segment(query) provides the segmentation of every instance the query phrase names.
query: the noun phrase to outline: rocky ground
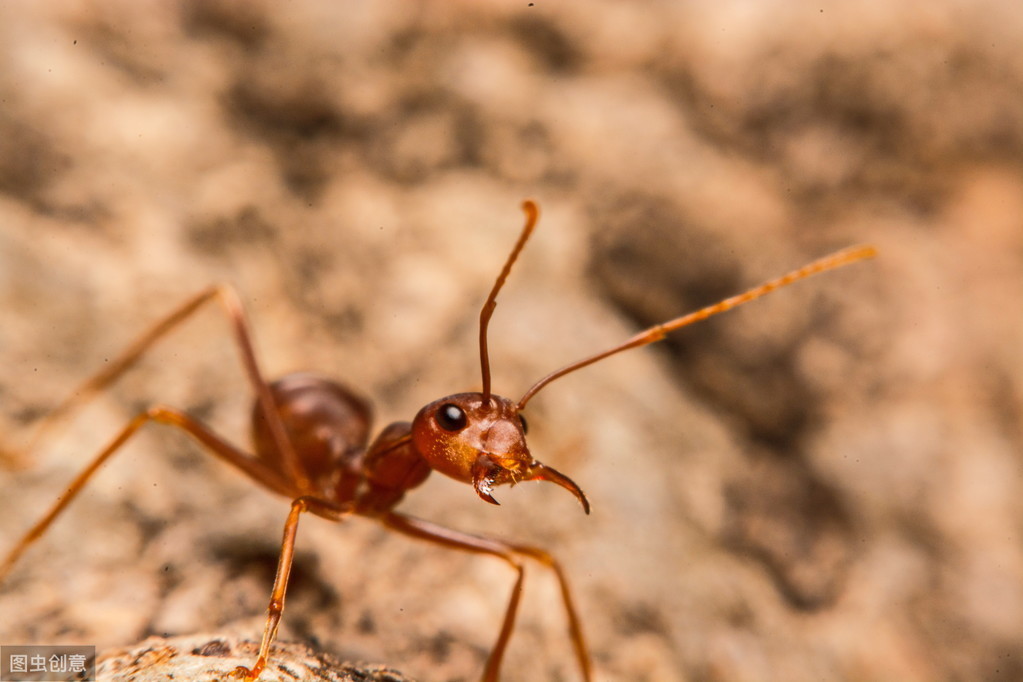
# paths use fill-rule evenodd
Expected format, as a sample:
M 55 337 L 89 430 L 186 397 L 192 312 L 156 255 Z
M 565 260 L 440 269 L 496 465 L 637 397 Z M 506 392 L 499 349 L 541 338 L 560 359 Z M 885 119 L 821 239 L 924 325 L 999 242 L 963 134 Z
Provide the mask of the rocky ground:
M 873 242 L 881 257 L 804 283 L 553 384 L 528 406 L 533 454 L 577 480 L 594 505 L 588 518 L 566 492 L 547 484 L 498 489 L 499 508 L 482 503 L 468 487 L 435 476 L 402 509 L 452 527 L 546 547 L 564 562 L 583 615 L 598 680 L 1015 680 L 1023 677 L 1023 213 L 1023 10 L 1012 2 L 823 3 L 665 2 L 107 2 L 4 3 L 0 9 L 0 483 L 0 549 L 5 549 L 48 507 L 79 468 L 134 412 L 157 401 L 183 408 L 243 445 L 251 396 L 222 316 L 208 309 L 26 457 L 34 423 L 155 319 L 210 282 L 233 282 L 245 301 L 268 374 L 310 368 L 342 378 L 375 402 L 379 424 L 410 417 L 428 400 L 480 386 L 475 330 L 479 307 L 521 225 L 521 199 L 541 202 L 541 225 L 503 292 L 491 332 L 495 390 L 514 397 L 555 367 L 624 340 L 637 329 L 731 294 L 850 243 Z M 224 632 L 258 638 L 288 504 L 167 429 L 150 428 L 116 457 L 0 587 L 0 641 L 128 646 L 148 636 Z M 500 562 L 412 542 L 360 518 L 340 526 L 311 519 L 300 527 L 296 571 L 281 634 L 346 659 L 372 660 L 422 680 L 476 680 L 497 630 L 514 574 Z M 505 664 L 503 680 L 578 680 L 554 581 L 532 566 L 523 608 Z

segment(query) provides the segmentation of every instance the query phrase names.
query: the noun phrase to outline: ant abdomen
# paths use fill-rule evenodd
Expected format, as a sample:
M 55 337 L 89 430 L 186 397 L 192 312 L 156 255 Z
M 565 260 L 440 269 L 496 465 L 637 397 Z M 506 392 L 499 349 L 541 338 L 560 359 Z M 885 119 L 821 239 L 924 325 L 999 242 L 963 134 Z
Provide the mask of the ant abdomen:
M 347 487 L 341 479 L 349 479 L 353 491 L 358 481 L 361 461 L 370 433 L 372 414 L 369 403 L 344 386 L 323 376 L 311 373 L 292 373 L 270 383 L 269 387 L 286 433 L 296 453 L 300 453 L 299 465 L 317 492 Z M 273 437 L 258 400 L 253 408 L 252 435 L 255 452 L 259 458 L 283 476 L 288 476 L 287 467 Z

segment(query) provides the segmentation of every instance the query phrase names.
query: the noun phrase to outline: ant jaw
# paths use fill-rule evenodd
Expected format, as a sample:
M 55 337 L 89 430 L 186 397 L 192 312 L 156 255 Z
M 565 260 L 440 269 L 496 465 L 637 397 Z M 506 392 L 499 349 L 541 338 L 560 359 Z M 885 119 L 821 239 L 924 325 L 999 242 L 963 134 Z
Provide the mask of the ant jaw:
M 497 483 L 498 476 L 505 471 L 491 459 L 490 455 L 485 454 L 481 454 L 472 467 L 472 482 L 473 486 L 480 498 L 487 502 L 496 505 L 500 504 L 491 494 L 493 488 Z
M 535 460 L 523 471 L 521 460 L 507 459 L 487 453 L 481 453 L 472 467 L 472 480 L 473 486 L 480 498 L 489 503 L 496 505 L 500 504 L 492 495 L 493 486 L 507 483 L 513 485 L 521 481 L 540 480 L 552 482 L 568 490 L 578 499 L 586 514 L 590 513 L 589 503 L 585 495 L 576 483 L 556 470 Z
M 566 489 L 574 495 L 582 506 L 585 513 L 590 514 L 590 505 L 585 495 L 581 489 L 576 483 L 566 476 L 554 469 L 535 461 L 524 480 L 545 480 L 556 484 Z

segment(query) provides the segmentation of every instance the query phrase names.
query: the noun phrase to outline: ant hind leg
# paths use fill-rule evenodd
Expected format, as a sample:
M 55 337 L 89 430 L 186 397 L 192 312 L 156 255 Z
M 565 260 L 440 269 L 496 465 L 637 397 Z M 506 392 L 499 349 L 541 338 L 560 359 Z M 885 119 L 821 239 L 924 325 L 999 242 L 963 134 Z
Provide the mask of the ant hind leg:
M 217 456 L 240 469 L 252 478 L 266 487 L 287 497 L 297 497 L 296 489 L 261 461 L 241 451 L 200 423 L 179 410 L 163 406 L 154 406 L 134 417 L 106 447 L 102 449 L 84 469 L 78 474 L 65 491 L 49 510 L 15 545 L 0 563 L 0 583 L 27 548 L 46 532 L 54 521 L 77 496 L 100 467 L 124 445 L 145 423 L 154 422 L 176 427 L 186 432 Z
M 146 352 L 159 341 L 209 303 L 218 302 L 229 321 L 245 372 L 264 414 L 269 416 L 268 425 L 277 450 L 281 454 L 284 470 L 300 489 L 309 490 L 309 482 L 292 444 L 287 436 L 268 385 L 262 374 L 256 356 L 249 324 L 239 296 L 232 286 L 220 284 L 209 287 L 188 299 L 162 318 L 156 321 L 101 370 L 81 383 L 71 394 L 47 415 L 39 425 L 23 451 L 33 452 L 41 440 L 65 421 L 75 410 L 111 384 L 137 363 Z M 6 456 L 16 462 L 24 459 L 24 454 L 16 452 Z

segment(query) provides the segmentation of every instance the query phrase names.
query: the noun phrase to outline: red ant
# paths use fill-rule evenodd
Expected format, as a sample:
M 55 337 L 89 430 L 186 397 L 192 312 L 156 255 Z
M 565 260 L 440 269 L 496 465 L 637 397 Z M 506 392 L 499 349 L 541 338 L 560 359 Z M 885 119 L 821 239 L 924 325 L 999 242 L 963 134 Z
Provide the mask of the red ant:
M 193 297 L 150 328 L 105 369 L 88 380 L 46 418 L 48 428 L 119 377 L 157 341 L 207 303 L 217 300 L 228 315 L 248 378 L 256 394 L 252 426 L 254 456 L 239 449 L 184 412 L 156 405 L 135 416 L 74 480 L 48 513 L 23 536 L 0 565 L 0 580 L 79 493 L 98 469 L 148 421 L 179 427 L 219 457 L 269 489 L 293 500 L 284 528 L 282 547 L 258 655 L 251 668 L 237 667 L 233 675 L 255 681 L 267 665 L 283 611 L 299 519 L 305 511 L 336 522 L 353 515 L 369 516 L 391 530 L 453 549 L 498 557 L 515 569 L 517 575 L 498 635 L 482 673 L 482 682 L 496 682 L 522 594 L 525 559 L 533 559 L 552 570 L 558 582 L 577 663 L 585 681 L 592 680 L 591 665 L 581 623 L 564 572 L 554 558 L 542 549 L 467 534 L 393 511 L 407 492 L 423 483 L 433 469 L 472 486 L 481 499 L 495 505 L 494 486 L 534 480 L 550 481 L 570 491 L 589 514 L 589 503 L 579 486 L 566 476 L 533 458 L 526 444 L 526 423 L 521 414 L 528 401 L 552 381 L 617 353 L 659 341 L 669 332 L 728 310 L 801 279 L 876 255 L 872 246 L 862 246 L 840 251 L 733 297 L 640 332 L 622 344 L 573 363 L 542 377 L 517 402 L 492 393 L 486 332 L 499 292 L 536 224 L 539 212 L 533 201 L 523 203 L 527 222 L 481 310 L 479 336 L 483 391 L 450 395 L 424 406 L 411 422 L 390 423 L 369 445 L 370 405 L 336 382 L 308 373 L 291 374 L 268 384 L 256 360 L 247 319 L 236 292 L 227 285 L 214 286 Z

